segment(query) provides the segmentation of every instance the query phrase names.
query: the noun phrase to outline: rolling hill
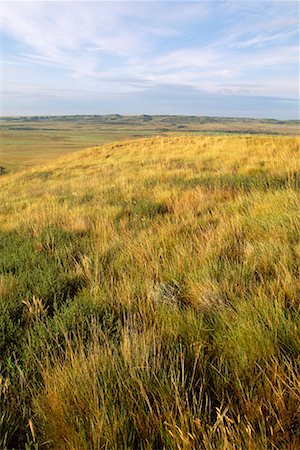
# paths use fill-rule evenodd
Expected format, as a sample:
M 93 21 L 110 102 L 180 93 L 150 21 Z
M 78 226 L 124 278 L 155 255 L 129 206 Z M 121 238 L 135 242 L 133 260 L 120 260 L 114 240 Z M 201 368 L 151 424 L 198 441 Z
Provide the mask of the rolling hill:
M 0 341 L 1 363 L 0 392 L 0 448 L 93 450 L 100 449 L 295 449 L 300 445 L 299 424 L 300 278 L 300 158 L 299 139 L 291 136 L 232 136 L 165 136 L 117 142 L 90 148 L 21 172 L 0 176 Z
M 62 116 L 0 117 L 1 146 L 0 151 L 0 165 L 8 171 L 15 171 L 37 165 L 78 150 L 119 140 L 123 141 L 128 139 L 162 135 L 185 135 L 222 134 L 226 133 L 237 134 L 245 133 L 253 134 L 287 135 L 294 136 L 299 135 L 300 122 L 296 120 L 281 121 L 272 119 L 256 119 L 197 116 L 141 115 L 127 115 L 111 114 L 113 115 Z

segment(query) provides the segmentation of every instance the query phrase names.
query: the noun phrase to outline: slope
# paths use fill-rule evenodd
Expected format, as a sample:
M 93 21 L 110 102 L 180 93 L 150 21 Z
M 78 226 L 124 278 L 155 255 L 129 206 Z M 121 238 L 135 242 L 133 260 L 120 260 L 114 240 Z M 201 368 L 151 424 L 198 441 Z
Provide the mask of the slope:
M 103 145 L 64 157 L 49 164 L 13 175 L 3 175 L 0 180 L 0 338 L 1 364 L 0 448 L 106 449 L 295 448 L 300 444 L 298 431 L 299 379 L 300 216 L 299 203 L 300 176 L 299 139 L 292 137 L 242 136 L 181 137 L 152 138 Z

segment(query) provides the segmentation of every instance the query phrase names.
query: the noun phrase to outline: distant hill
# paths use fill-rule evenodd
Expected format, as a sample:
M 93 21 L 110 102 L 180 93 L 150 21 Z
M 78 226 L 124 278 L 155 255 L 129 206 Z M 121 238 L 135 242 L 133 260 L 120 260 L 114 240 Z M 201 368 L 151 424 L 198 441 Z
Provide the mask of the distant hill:
M 145 114 L 137 116 L 133 115 L 123 116 L 116 114 L 110 115 L 41 116 L 25 117 L 2 117 L 0 120 L 1 138 L 0 165 L 11 171 L 42 163 L 64 154 L 88 147 L 118 140 L 126 140 L 130 138 L 139 138 L 149 136 L 166 135 L 170 136 L 193 135 L 205 135 L 242 134 L 257 135 L 261 134 L 268 135 L 299 135 L 299 121 L 281 121 L 270 119 L 257 119 L 196 116 L 172 116 L 168 115 L 154 116 Z
M 27 116 L 5 117 L 1 117 L 0 121 L 15 123 L 24 122 L 28 123 L 33 122 L 62 121 L 60 122 L 84 122 L 86 121 L 101 124 L 109 124 L 113 125 L 120 124 L 128 125 L 139 124 L 143 124 L 149 122 L 153 125 L 163 124 L 168 125 L 171 127 L 178 125 L 201 125 L 218 124 L 222 126 L 226 124 L 233 127 L 232 131 L 234 131 L 234 127 L 247 126 L 255 132 L 255 127 L 268 124 L 275 125 L 294 125 L 299 126 L 300 121 L 296 120 L 259 119 L 247 118 L 198 116 L 164 115 L 149 115 L 145 114 L 139 115 L 128 115 L 110 114 L 108 115 L 76 115 L 42 116 Z M 240 132 L 240 127 L 235 130 Z

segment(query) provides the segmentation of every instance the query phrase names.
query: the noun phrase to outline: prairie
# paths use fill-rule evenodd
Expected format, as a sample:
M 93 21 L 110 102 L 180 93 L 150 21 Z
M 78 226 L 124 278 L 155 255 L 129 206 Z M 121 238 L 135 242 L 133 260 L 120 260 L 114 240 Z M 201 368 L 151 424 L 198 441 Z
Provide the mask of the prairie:
M 46 116 L 24 117 L 0 117 L 1 135 L 0 164 L 7 172 L 11 172 L 41 164 L 66 154 L 89 147 L 114 141 L 158 135 L 205 134 L 242 133 L 253 133 L 297 135 L 299 130 L 299 121 L 292 120 L 282 121 L 267 119 L 253 119 L 187 116 L 153 116 L 147 115 L 131 116 L 116 115 L 92 116 Z
M 143 138 L 94 146 L 29 169 L 0 177 L 0 447 L 6 449 L 144 449 L 295 449 L 300 447 L 299 421 L 300 281 L 300 151 L 298 137 L 261 135 L 201 136 L 182 135 Z

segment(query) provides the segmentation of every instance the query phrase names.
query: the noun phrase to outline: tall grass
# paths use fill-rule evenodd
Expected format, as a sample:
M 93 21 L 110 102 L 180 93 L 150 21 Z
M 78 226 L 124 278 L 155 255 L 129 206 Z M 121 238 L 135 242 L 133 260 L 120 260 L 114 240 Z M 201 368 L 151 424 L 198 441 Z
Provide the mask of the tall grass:
M 299 423 L 299 371 L 300 337 L 299 333 L 300 263 L 300 162 L 299 139 L 290 137 L 187 137 L 153 138 L 101 146 L 60 159 L 49 165 L 14 175 L 4 175 L 0 181 L 0 342 L 1 359 L 0 398 L 0 447 L 6 449 L 221 449 L 295 449 L 300 446 Z

